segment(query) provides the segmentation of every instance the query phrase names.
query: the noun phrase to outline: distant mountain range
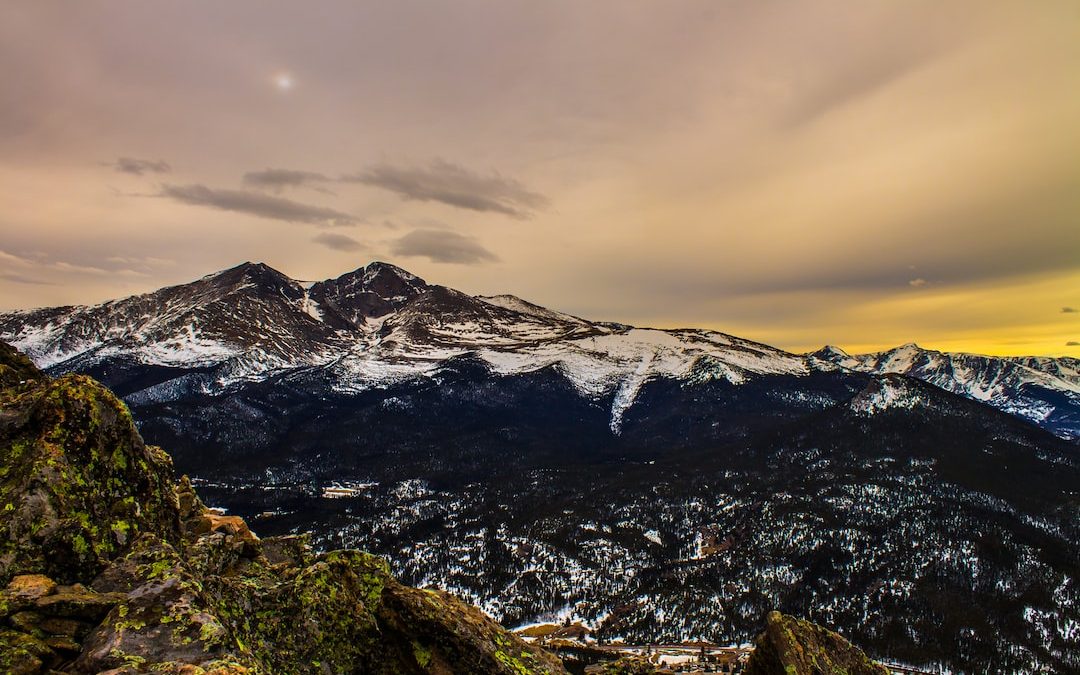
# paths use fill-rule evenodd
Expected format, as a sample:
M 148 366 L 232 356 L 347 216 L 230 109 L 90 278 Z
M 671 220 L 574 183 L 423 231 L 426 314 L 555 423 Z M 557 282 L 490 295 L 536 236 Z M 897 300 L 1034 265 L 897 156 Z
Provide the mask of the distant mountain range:
M 852 370 L 876 374 L 896 373 L 919 379 L 946 390 L 989 405 L 1032 422 L 1064 438 L 1080 439 L 1080 359 L 1065 357 L 998 357 L 961 353 L 949 353 L 923 349 L 913 344 L 906 344 L 884 352 L 856 355 L 850 355 L 835 347 L 827 346 L 811 354 L 815 358 Z
M 165 445 L 211 501 L 254 521 L 261 533 L 313 530 L 321 547 L 357 546 L 384 554 L 405 582 L 450 588 L 508 624 L 573 617 L 591 624 L 601 636 L 641 641 L 701 637 L 727 642 L 748 640 L 766 611 L 776 608 L 837 627 L 878 658 L 982 673 L 1080 669 L 1080 478 L 1080 383 L 1076 359 L 1002 358 L 932 352 L 908 345 L 881 354 L 850 356 L 832 348 L 801 355 L 707 330 L 656 330 L 582 319 L 507 296 L 478 297 L 431 284 L 393 265 L 374 263 L 330 281 L 295 281 L 265 265 L 248 263 L 183 285 L 90 307 L 53 308 L 0 314 L 0 334 L 52 373 L 85 371 L 123 395 L 148 441 Z
M 221 392 L 238 383 L 264 380 L 302 369 L 319 368 L 336 391 L 360 391 L 431 374 L 450 358 L 475 357 L 494 374 L 507 375 L 554 367 L 584 396 L 596 399 L 612 396 L 610 428 L 617 433 L 643 382 L 660 377 L 691 381 L 714 377 L 736 384 L 756 375 L 811 373 L 841 368 L 876 374 L 894 373 L 911 376 L 1033 422 L 1064 438 L 1080 438 L 1080 360 L 1072 358 L 998 357 L 936 352 L 908 344 L 885 352 L 853 356 L 831 346 L 803 356 L 713 331 L 640 329 L 620 324 L 590 321 L 544 308 L 511 295 L 471 296 L 424 280 L 391 264 L 376 262 L 335 279 L 318 282 L 296 281 L 263 264 L 246 263 L 188 284 L 92 306 L 59 307 L 0 314 L 0 336 L 30 355 L 41 366 L 58 372 L 110 369 L 161 369 L 152 381 L 122 382 L 128 392 L 153 401 L 168 398 L 162 390 L 177 385 L 207 393 Z M 173 370 L 202 372 L 196 383 L 184 373 L 171 378 Z

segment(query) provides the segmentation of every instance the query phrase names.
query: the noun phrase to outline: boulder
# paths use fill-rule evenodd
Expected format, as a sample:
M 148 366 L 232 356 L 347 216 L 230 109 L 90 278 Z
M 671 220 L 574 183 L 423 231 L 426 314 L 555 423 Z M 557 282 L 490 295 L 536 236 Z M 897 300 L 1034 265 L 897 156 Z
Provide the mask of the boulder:
M 744 675 L 835 675 L 841 673 L 847 675 L 889 675 L 889 671 L 883 666 L 872 661 L 858 648 L 836 633 L 807 621 L 773 611 L 768 614 L 764 631 L 757 637 Z

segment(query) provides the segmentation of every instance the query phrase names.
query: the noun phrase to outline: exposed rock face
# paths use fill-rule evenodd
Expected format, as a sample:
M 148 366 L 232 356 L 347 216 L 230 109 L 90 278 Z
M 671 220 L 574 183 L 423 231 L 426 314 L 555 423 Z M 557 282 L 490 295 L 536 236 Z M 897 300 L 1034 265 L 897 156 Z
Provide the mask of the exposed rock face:
M 391 577 L 383 560 L 356 550 L 313 554 L 302 537 L 257 538 L 240 518 L 219 516 L 206 509 L 185 478 L 174 484 L 170 459 L 162 450 L 143 444 L 125 407 L 104 387 L 83 376 L 46 379 L 15 350 L 0 344 L 0 586 L 0 672 L 26 674 L 53 672 L 96 673 L 341 673 L 565 673 L 558 659 L 519 640 L 474 608 L 445 593 L 404 587 Z
M 43 375 L 28 357 L 22 354 L 6 343 L 0 341 L 0 388 L 12 387 L 29 380 L 36 380 L 41 379 Z
M 888 675 L 889 671 L 879 664 L 872 661 L 859 649 L 837 634 L 813 623 L 773 611 L 767 615 L 765 630 L 758 636 L 746 670 L 746 675 L 832 675 L 840 673 L 847 675 Z
M 18 382 L 0 392 L 0 532 L 0 584 L 6 584 L 15 574 L 43 573 L 64 584 L 92 578 L 144 531 L 169 539 L 180 535 L 170 458 L 158 448 L 143 444 L 126 407 L 101 385 L 85 376 L 65 376 L 54 380 L 37 376 L 23 367 Z M 5 360 L 2 372 L 9 373 L 21 367 L 18 360 Z

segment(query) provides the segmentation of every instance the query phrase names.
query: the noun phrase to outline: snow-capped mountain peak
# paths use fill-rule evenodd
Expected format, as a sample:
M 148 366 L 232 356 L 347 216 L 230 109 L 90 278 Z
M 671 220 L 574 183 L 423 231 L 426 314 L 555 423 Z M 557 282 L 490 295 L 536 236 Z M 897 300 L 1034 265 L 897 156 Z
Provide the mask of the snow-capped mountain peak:
M 814 359 L 829 362 L 846 369 L 880 375 L 899 374 L 919 379 L 944 389 L 990 405 L 1038 424 L 1065 438 L 1080 438 L 1080 363 L 1077 359 L 1040 357 L 998 357 L 974 354 L 941 352 L 922 348 L 912 342 L 885 351 L 858 355 L 849 355 L 834 347 L 827 347 L 807 355 Z
M 807 373 L 813 368 L 808 358 L 714 332 L 639 329 L 615 324 L 597 323 L 543 307 L 511 295 L 474 296 L 430 283 L 396 266 L 375 262 L 336 278 L 313 283 L 294 280 L 262 263 L 245 263 L 186 284 L 89 307 L 56 308 L 0 315 L 0 336 L 26 352 L 40 364 L 58 370 L 86 369 L 96 364 L 116 361 L 174 368 L 217 368 L 207 391 L 300 368 L 323 367 L 338 391 L 360 391 L 399 380 L 429 376 L 451 358 L 472 354 L 497 376 L 556 368 L 586 397 L 612 396 L 612 429 L 616 431 L 644 382 L 657 377 L 715 377 L 738 383 L 758 374 Z
M 248 262 L 188 283 L 97 305 L 39 309 L 0 314 L 0 338 L 23 350 L 40 365 L 58 372 L 110 367 L 154 367 L 211 372 L 200 385 L 208 395 L 245 382 L 318 367 L 336 392 L 358 392 L 406 380 L 432 377 L 452 359 L 468 356 L 497 377 L 551 369 L 566 378 L 581 395 L 610 405 L 611 430 L 619 434 L 625 415 L 645 383 L 660 378 L 687 381 L 718 380 L 738 384 L 765 375 L 796 375 L 840 369 L 915 377 L 1030 420 L 1066 437 L 1080 437 L 1080 369 L 1075 359 L 1003 358 L 937 352 L 909 344 L 876 354 L 850 355 L 832 346 L 802 356 L 708 330 L 656 330 L 588 320 L 534 304 L 513 295 L 474 296 L 434 284 L 389 263 L 374 262 L 330 280 L 299 282 L 262 263 Z

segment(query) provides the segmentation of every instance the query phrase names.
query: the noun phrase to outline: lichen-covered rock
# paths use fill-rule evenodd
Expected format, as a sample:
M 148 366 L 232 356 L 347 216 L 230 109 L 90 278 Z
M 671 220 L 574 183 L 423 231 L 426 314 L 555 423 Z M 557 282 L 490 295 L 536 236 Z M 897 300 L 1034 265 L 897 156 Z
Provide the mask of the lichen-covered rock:
M 69 661 L 82 650 L 81 640 L 109 611 L 125 598 L 122 594 L 95 592 L 81 585 L 62 586 L 42 575 L 19 575 L 0 593 L 0 618 L 4 619 L 0 631 L 0 672 L 38 673 L 53 669 Z
M 6 343 L 0 341 L 0 389 L 15 387 L 31 382 L 42 380 L 44 376 L 28 357 L 22 354 Z
M 12 675 L 33 675 L 43 672 L 44 668 L 55 662 L 57 658 L 53 651 L 39 639 L 26 633 L 8 628 L 0 627 L 0 672 Z
M 415 672 L 451 673 L 455 672 L 524 674 L 529 673 L 562 673 L 563 667 L 557 658 L 524 642 L 516 636 L 505 631 L 479 610 L 442 591 L 422 590 L 404 586 L 390 579 L 385 586 L 379 606 L 376 611 L 380 628 L 388 639 L 383 647 L 394 646 L 402 663 L 415 665 Z M 372 673 L 395 673 L 392 667 L 373 668 Z
M 87 638 L 72 671 L 84 673 L 93 673 L 126 667 L 147 670 L 185 665 L 210 671 L 224 663 L 240 664 L 245 657 L 240 646 L 217 617 L 215 609 L 200 580 L 196 578 L 178 551 L 170 544 L 151 534 L 145 534 L 137 541 L 127 556 L 114 562 L 91 584 L 95 590 L 120 595 L 124 598 Z
M 202 675 L 342 673 L 489 673 L 493 675 L 563 674 L 565 670 L 556 658 L 520 640 L 477 610 L 448 594 L 405 587 L 393 579 L 384 560 L 355 550 L 315 554 L 302 536 L 259 539 L 240 518 L 214 514 L 204 506 L 185 477 L 175 483 L 167 454 L 142 442 L 124 405 L 103 387 L 87 377 L 46 378 L 15 351 L 0 342 L 0 588 L 0 659 L 0 672 L 32 675 L 49 672 Z
M 126 406 L 97 382 L 82 376 L 67 376 L 54 380 L 42 379 L 7 390 L 0 409 L 0 584 L 6 584 L 15 574 L 42 573 L 63 584 L 90 580 L 114 558 L 123 553 L 140 532 L 151 532 L 167 538 L 179 537 L 179 523 L 172 483 L 171 459 L 159 449 L 145 445 L 136 430 Z
M 765 630 L 755 639 L 754 648 L 745 671 L 745 675 L 888 675 L 889 671 L 882 666 L 870 660 L 862 651 L 834 632 L 810 622 L 773 611 L 767 615 Z
M 564 672 L 560 660 L 523 642 L 477 610 L 448 594 L 405 587 L 392 578 L 385 560 L 355 550 L 313 554 L 298 537 L 262 539 L 262 549 L 275 554 L 249 558 L 220 534 L 200 539 L 192 547 L 190 560 L 199 569 L 219 616 L 264 672 L 287 674 L 314 672 L 337 673 L 483 673 L 517 675 Z
M 32 601 L 50 595 L 55 591 L 57 586 L 56 582 L 44 575 L 38 574 L 27 574 L 14 577 L 4 591 L 4 595 L 14 601 Z
M 613 662 L 594 667 L 590 669 L 586 669 L 586 673 L 595 673 L 598 675 L 654 675 L 662 672 L 667 673 L 672 672 L 665 669 L 661 672 L 656 665 L 641 657 L 623 657 Z

